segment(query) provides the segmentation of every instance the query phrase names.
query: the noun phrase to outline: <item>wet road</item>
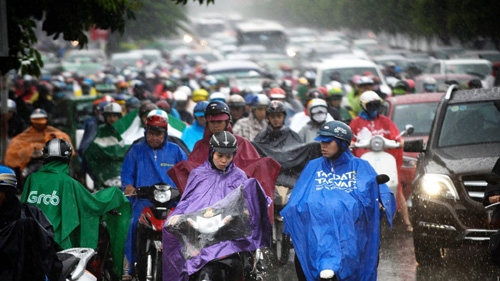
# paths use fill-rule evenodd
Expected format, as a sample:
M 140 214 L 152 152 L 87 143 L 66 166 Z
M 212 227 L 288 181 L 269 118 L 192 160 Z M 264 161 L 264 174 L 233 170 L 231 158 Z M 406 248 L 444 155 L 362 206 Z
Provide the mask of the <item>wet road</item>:
M 405 231 L 403 223 L 398 220 L 396 220 L 393 230 L 384 229 L 382 232 L 380 256 L 380 263 L 378 269 L 378 280 L 389 281 L 466 281 L 474 280 L 481 281 L 495 281 L 500 273 L 500 269 L 491 263 L 485 253 L 486 249 L 481 247 L 463 247 L 459 249 L 445 250 L 445 256 L 441 261 L 437 261 L 434 265 L 425 267 L 417 266 L 413 251 L 413 241 L 412 234 Z M 290 260 L 288 264 L 281 268 L 273 268 L 266 280 L 279 281 L 297 281 L 292 261 Z

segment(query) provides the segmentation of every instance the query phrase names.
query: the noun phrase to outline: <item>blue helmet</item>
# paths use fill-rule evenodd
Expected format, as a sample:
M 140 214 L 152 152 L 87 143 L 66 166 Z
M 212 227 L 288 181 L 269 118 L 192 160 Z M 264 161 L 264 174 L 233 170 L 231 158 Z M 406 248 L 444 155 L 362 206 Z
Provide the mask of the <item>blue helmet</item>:
M 4 165 L 0 165 L 0 186 L 13 187 L 11 188 L 17 189 L 17 178 L 15 172 L 10 168 Z
M 204 117 L 205 115 L 205 110 L 209 103 L 210 102 L 205 101 L 201 101 L 197 103 L 193 110 L 193 113 L 194 117 Z

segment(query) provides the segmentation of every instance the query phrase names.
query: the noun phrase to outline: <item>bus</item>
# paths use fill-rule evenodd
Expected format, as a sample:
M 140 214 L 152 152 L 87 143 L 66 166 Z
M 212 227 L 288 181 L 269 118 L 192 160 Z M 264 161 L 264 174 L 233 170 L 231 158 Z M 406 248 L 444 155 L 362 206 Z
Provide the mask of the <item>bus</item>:
M 237 42 L 238 46 L 247 45 L 264 45 L 269 52 L 286 53 L 286 47 L 288 40 L 284 27 L 280 24 L 276 22 L 263 20 L 255 20 L 253 21 L 242 22 L 236 25 Z

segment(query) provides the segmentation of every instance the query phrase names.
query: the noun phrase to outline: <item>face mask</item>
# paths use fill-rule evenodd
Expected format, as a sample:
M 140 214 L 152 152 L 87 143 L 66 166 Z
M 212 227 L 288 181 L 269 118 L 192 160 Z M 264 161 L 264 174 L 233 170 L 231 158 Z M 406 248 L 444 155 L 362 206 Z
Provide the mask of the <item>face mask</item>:
M 318 123 L 323 123 L 326 119 L 327 116 L 326 113 L 319 112 L 321 113 L 316 113 L 312 115 L 312 120 L 313 120 Z

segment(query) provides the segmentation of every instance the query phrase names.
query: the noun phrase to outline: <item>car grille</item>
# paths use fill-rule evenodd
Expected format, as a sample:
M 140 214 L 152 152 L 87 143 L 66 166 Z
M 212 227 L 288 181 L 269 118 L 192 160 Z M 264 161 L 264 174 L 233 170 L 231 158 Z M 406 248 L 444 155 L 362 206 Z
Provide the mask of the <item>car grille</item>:
M 485 179 L 485 175 L 472 175 L 468 176 L 463 176 L 462 179 L 462 183 L 465 190 L 470 198 L 478 202 L 482 202 L 484 194 L 485 189 L 487 185 L 487 183 Z

